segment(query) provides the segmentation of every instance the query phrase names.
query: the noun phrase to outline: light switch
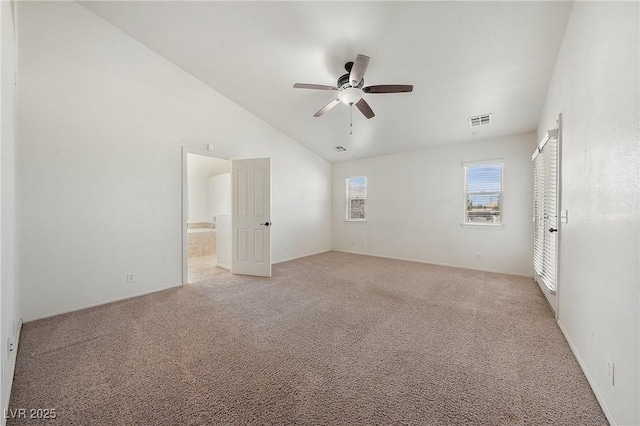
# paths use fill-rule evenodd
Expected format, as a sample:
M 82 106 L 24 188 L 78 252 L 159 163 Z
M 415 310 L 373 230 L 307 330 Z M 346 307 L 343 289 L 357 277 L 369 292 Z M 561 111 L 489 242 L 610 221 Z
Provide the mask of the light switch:
M 560 214 L 561 223 L 568 223 L 568 210 L 561 210 L 561 216 Z

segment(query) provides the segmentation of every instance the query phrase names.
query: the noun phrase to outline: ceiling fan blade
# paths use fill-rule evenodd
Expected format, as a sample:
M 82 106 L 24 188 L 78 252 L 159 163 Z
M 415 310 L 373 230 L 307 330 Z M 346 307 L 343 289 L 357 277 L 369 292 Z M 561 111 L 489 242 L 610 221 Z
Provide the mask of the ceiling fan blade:
M 338 90 L 338 88 L 337 87 L 324 85 L 312 84 L 296 83 L 292 86 L 295 88 L 309 89 L 324 90 Z
M 340 103 L 340 100 L 336 99 L 330 102 L 319 110 L 319 111 L 314 114 L 314 117 L 319 117 L 333 108 L 338 104 Z
M 362 98 L 355 104 L 362 113 L 367 119 L 372 119 L 375 115 L 368 103 Z
M 393 93 L 412 92 L 413 88 L 413 85 L 376 85 L 372 86 L 369 86 L 362 89 L 364 93 Z
M 358 54 L 355 60 L 351 69 L 350 74 L 349 81 L 352 86 L 356 86 L 362 81 L 370 59 L 369 57 L 364 55 Z

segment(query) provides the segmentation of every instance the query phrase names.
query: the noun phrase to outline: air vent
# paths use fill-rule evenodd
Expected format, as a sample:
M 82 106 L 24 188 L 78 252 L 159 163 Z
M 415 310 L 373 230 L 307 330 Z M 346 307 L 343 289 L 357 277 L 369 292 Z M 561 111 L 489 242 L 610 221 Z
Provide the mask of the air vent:
M 335 149 L 337 152 L 345 152 L 346 150 L 346 148 L 342 146 L 336 146 Z
M 475 117 L 470 117 L 469 120 L 470 127 L 475 127 L 480 126 L 487 125 L 491 124 L 492 120 L 492 114 L 483 114 L 485 115 L 473 116 Z

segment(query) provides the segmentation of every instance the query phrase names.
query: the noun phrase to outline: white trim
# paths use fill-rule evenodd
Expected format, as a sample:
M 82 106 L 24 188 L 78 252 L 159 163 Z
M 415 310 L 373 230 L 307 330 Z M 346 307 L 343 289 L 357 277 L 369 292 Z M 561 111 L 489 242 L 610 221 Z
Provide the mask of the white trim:
M 181 196 L 182 202 L 182 221 L 181 225 L 182 229 L 182 284 L 188 284 L 188 234 L 187 230 L 188 218 L 188 187 L 187 164 L 188 154 L 193 154 L 226 160 L 231 160 L 231 158 L 228 154 L 205 150 L 198 148 L 186 146 L 182 146 L 182 192 Z
M 555 136 L 557 140 L 557 150 L 556 154 L 557 158 L 557 189 L 556 193 L 557 199 L 557 213 L 561 216 L 562 206 L 562 126 L 562 120 L 563 114 L 561 111 L 558 115 L 557 124 L 555 131 Z M 556 257 L 556 278 L 554 296 L 555 294 L 556 308 L 556 313 L 558 319 L 559 317 L 560 300 L 559 297 L 560 278 L 561 258 L 561 252 L 562 232 L 563 228 L 562 221 L 561 219 L 557 221 L 557 227 L 559 231 L 557 234 Z
M 368 253 L 354 251 L 340 250 L 335 248 L 330 251 L 368 256 L 387 259 L 405 261 L 439 266 L 443 266 L 474 271 L 487 272 L 499 274 L 510 275 L 528 278 L 532 279 L 532 276 L 525 274 L 509 273 L 507 272 L 489 269 L 480 269 L 457 265 L 423 260 L 410 258 L 397 257 L 391 256 L 379 255 Z
M 487 222 L 489 223 L 460 223 L 460 226 L 464 228 L 478 228 L 491 229 L 489 228 L 498 229 L 503 229 L 506 225 L 503 223 L 493 223 Z
M 273 264 L 277 264 L 286 262 L 302 258 L 316 255 L 326 253 L 332 251 L 331 249 L 327 249 L 329 250 L 324 250 L 302 255 L 289 258 L 288 258 L 274 262 L 271 263 Z
M 463 162 L 461 163 L 463 167 L 485 165 L 502 163 L 502 164 L 506 163 L 504 158 L 499 158 L 497 159 L 485 160 L 477 161 L 473 161 Z
M 369 221 L 366 219 L 345 219 L 344 222 L 347 223 L 365 223 Z
M 499 195 L 500 203 L 500 223 L 495 223 L 491 222 L 472 224 L 475 226 L 494 226 L 503 225 L 504 213 L 504 185 L 505 163 L 504 159 L 500 159 L 496 160 L 487 160 L 476 162 L 463 162 L 462 164 L 464 176 L 464 182 L 463 195 L 464 199 L 463 210 L 463 222 L 460 224 L 463 228 L 473 223 L 467 221 L 468 214 L 467 205 L 469 193 L 473 195 L 475 192 L 467 192 L 468 167 L 472 167 L 486 165 L 495 165 L 499 164 L 501 167 L 501 176 L 500 174 L 501 182 L 500 191 L 492 191 L 488 193 L 494 193 Z
M 571 339 L 567 331 L 558 318 L 557 323 L 574 355 L 587 379 L 607 419 L 612 426 L 618 425 L 613 414 L 607 406 L 603 397 L 599 391 L 594 380 L 586 366 L 586 364 L 581 357 Z
M 5 384 L 2 390 L 2 413 L 6 413 L 9 407 L 10 398 L 11 394 L 15 369 L 22 325 L 24 323 L 20 319 L 17 324 L 17 330 L 12 330 L 14 337 L 14 347 L 10 357 L 6 360 L 10 363 L 9 370 L 5 379 Z M 3 414 L 2 418 L 1 425 L 5 426 L 7 420 Z
M 160 288 L 127 295 L 125 296 L 107 300 L 108 301 L 101 302 L 80 306 L 80 307 L 68 310 L 58 311 L 52 314 L 24 319 L 23 320 L 24 323 L 27 323 L 38 320 L 52 317 L 64 314 L 80 311 L 86 309 L 107 305 L 113 303 L 131 299 L 156 293 L 179 287 L 183 284 L 179 283 Z
M 359 175 L 353 175 L 345 178 L 345 222 L 362 222 L 367 220 L 367 214 L 366 201 L 368 197 L 368 177 L 364 174 Z M 364 178 L 364 199 L 365 201 L 364 218 L 351 218 L 350 215 L 351 211 L 350 184 L 351 179 L 355 178 Z

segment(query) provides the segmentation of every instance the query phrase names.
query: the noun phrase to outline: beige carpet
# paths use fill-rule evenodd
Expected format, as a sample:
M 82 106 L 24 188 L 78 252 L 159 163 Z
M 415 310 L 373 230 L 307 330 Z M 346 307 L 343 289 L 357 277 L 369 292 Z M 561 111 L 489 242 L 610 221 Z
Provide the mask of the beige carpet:
M 213 280 L 31 323 L 23 327 L 10 407 L 15 408 L 56 408 L 56 425 L 313 424 L 466 424 L 481 425 L 554 424 L 575 425 L 606 424 L 606 420 L 586 380 L 535 284 L 531 279 L 332 252 L 275 265 L 273 279 L 233 276 L 221 269 Z M 30 421 L 9 420 L 9 424 L 26 424 Z M 41 420 L 31 420 L 31 424 L 48 424 Z

